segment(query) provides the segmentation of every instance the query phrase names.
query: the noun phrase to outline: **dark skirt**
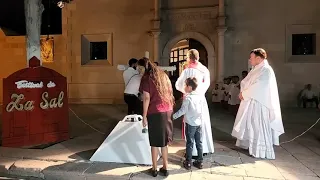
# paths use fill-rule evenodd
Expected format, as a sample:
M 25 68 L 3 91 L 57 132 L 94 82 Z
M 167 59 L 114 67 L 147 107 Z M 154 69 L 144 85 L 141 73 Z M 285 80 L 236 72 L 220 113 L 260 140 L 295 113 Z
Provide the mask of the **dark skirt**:
M 173 139 L 173 125 L 171 117 L 172 115 L 172 111 L 168 111 L 170 112 L 167 112 L 151 114 L 147 116 L 148 122 L 148 130 L 150 146 L 153 147 L 164 147 L 168 145 Z

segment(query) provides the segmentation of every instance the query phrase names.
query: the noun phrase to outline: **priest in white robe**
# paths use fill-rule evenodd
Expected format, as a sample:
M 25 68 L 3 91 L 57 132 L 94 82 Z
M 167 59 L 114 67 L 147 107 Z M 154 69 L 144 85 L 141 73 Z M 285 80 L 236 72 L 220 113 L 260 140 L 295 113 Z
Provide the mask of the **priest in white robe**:
M 192 49 L 188 51 L 187 55 L 187 59 L 188 61 L 185 67 L 185 68 L 176 82 L 175 86 L 177 90 L 185 94 L 184 90 L 185 80 L 190 77 L 195 77 L 199 83 L 197 89 L 195 90 L 198 94 L 202 94 L 204 96 L 210 85 L 210 73 L 208 69 L 203 65 L 199 62 L 199 53 L 196 49 Z M 203 148 L 203 152 L 204 154 L 209 153 L 213 153 L 214 151 L 212 135 L 210 116 L 207 101 L 205 101 L 203 105 L 202 122 L 202 129 L 203 135 L 202 133 L 203 141 L 202 139 Z M 197 157 L 197 154 L 196 147 L 194 146 L 192 155 Z M 181 130 L 184 132 L 184 129 Z
M 249 73 L 247 77 L 242 80 L 241 84 L 241 88 L 239 96 L 241 103 L 237 114 L 232 133 L 232 136 L 237 138 L 236 146 L 249 150 L 250 155 L 257 158 L 275 159 L 274 145 L 279 145 L 279 136 L 284 133 L 284 128 L 283 126 L 276 78 L 272 67 L 268 64 L 266 51 L 260 48 L 251 51 L 249 60 L 253 68 Z

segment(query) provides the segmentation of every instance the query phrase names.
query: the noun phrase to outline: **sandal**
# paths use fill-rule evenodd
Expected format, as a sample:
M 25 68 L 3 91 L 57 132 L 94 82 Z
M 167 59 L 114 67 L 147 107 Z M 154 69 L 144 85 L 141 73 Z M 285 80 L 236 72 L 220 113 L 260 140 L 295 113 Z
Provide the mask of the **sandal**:
M 169 176 L 169 174 L 168 170 L 167 170 L 162 167 L 162 168 L 159 169 L 159 172 L 164 176 Z
M 155 170 L 151 168 L 149 171 L 150 173 L 153 177 L 157 177 L 158 173 L 157 169 L 155 169 Z

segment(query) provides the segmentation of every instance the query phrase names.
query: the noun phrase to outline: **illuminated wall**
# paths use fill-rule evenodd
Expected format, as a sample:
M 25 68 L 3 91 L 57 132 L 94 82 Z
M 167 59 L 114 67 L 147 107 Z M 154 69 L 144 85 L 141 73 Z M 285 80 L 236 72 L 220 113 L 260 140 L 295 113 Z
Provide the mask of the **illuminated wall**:
M 0 104 L 2 104 L 2 95 L 3 97 L 2 90 L 3 90 L 2 79 L 7 77 L 7 76 L 20 69 L 27 67 L 26 54 L 26 44 L 24 36 L 6 36 L 0 28 L 0 58 L 1 62 L 0 71 Z M 64 35 L 59 35 L 57 36 L 53 36 L 54 38 L 53 50 L 54 50 L 53 54 L 49 55 L 47 62 L 43 62 L 43 66 L 53 69 L 65 76 L 67 76 L 68 68 L 67 60 L 66 43 L 65 39 L 66 39 Z M 41 38 L 47 38 L 45 36 Z

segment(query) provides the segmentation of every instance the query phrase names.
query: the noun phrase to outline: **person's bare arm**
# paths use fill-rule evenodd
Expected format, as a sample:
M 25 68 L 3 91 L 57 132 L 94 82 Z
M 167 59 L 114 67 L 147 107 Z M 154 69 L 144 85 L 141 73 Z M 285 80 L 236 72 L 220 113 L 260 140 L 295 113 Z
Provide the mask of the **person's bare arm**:
M 147 124 L 147 114 L 150 102 L 150 94 L 148 92 L 144 91 L 143 92 L 143 126 L 145 127 Z

